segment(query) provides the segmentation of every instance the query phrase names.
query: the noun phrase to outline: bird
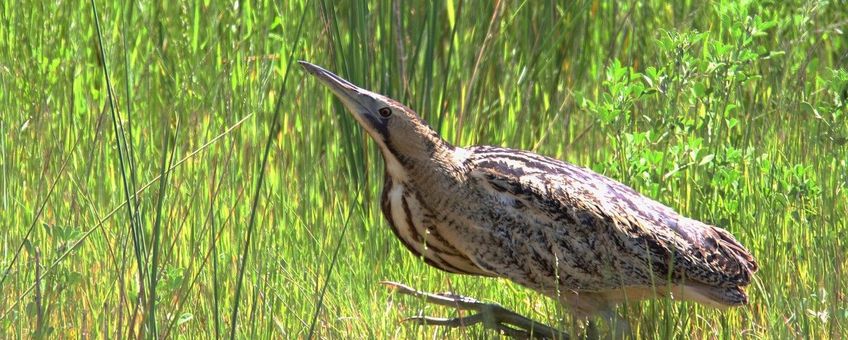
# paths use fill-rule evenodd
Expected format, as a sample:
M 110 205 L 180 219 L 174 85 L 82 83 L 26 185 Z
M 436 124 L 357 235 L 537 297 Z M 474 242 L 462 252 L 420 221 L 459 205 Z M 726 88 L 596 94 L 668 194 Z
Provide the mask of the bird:
M 527 151 L 487 145 L 460 147 L 447 142 L 412 109 L 389 97 L 364 89 L 325 69 L 305 61 L 299 61 L 300 65 L 336 96 L 376 144 L 384 160 L 384 186 L 381 196 L 381 210 L 395 236 L 409 251 L 429 265 L 449 273 L 507 279 L 565 304 L 576 319 L 585 320 L 600 316 L 621 332 L 629 331 L 629 324 L 615 313 L 614 308 L 623 303 L 665 296 L 721 308 L 748 304 L 747 288 L 759 267 L 751 253 L 729 231 L 689 218 L 617 181 L 586 168 Z M 408 294 L 422 294 L 406 286 L 393 284 Z M 450 294 L 430 298 L 456 297 Z

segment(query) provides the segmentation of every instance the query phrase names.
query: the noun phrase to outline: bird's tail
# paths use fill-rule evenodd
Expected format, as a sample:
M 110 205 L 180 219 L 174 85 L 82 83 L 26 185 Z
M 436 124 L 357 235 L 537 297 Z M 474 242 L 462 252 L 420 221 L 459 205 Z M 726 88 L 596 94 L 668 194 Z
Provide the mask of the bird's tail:
M 754 258 L 749 251 L 734 238 L 732 234 L 725 230 L 717 227 L 711 227 L 713 231 L 719 235 L 719 243 L 724 250 L 728 252 L 744 267 L 743 271 L 747 274 L 747 280 L 745 280 L 745 284 L 750 283 L 750 276 L 754 274 L 758 270 L 758 266 Z
M 714 226 L 704 225 L 699 238 L 699 246 L 697 251 L 701 252 L 700 259 L 704 261 L 700 266 L 696 265 L 691 268 L 701 268 L 704 264 L 709 271 L 702 271 L 694 270 L 687 272 L 687 279 L 677 285 L 671 293 L 685 300 L 695 301 L 707 305 L 720 308 L 744 305 L 748 303 L 748 297 L 744 288 L 752 282 L 754 273 L 758 270 L 758 266 L 752 254 L 727 231 Z

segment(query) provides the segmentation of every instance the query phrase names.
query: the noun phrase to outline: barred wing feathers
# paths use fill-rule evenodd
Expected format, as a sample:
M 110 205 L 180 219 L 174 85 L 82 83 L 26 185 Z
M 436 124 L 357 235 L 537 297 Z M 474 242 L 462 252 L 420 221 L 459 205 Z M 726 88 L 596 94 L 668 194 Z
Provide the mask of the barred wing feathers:
M 533 218 L 545 222 L 525 225 L 551 229 L 542 231 L 556 240 L 546 255 L 553 258 L 563 247 L 581 253 L 562 253 L 558 255 L 574 257 L 573 261 L 557 261 L 559 274 L 573 279 L 559 282 L 579 291 L 601 291 L 634 286 L 649 286 L 662 283 L 682 284 L 703 289 L 708 299 L 723 305 L 745 304 L 748 300 L 741 288 L 749 284 L 758 267 L 751 254 L 727 231 L 680 215 L 668 207 L 642 195 L 621 183 L 587 169 L 528 152 L 487 146 L 470 148 L 471 154 L 466 163 L 471 168 L 470 175 L 489 195 L 504 196 L 513 204 L 504 208 L 517 218 Z

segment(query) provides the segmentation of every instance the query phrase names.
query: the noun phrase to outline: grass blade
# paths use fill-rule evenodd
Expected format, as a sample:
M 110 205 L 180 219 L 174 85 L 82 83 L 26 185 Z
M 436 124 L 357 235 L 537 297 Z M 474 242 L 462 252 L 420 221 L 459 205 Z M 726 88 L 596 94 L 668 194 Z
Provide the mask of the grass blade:
M 237 324 L 237 319 L 243 280 L 249 254 L 250 246 L 255 224 L 255 219 L 260 195 L 264 179 L 266 166 L 270 152 L 271 146 L 280 128 L 280 124 L 279 117 L 283 99 L 286 94 L 286 85 L 290 75 L 295 53 L 300 41 L 301 32 L 309 5 L 308 1 L 302 14 L 296 35 L 295 41 L 290 52 L 286 69 L 274 109 L 272 124 L 265 146 L 255 190 L 248 225 L 247 235 L 243 247 L 240 264 L 238 271 L 238 276 L 231 317 L 231 323 L 230 339 L 235 339 Z

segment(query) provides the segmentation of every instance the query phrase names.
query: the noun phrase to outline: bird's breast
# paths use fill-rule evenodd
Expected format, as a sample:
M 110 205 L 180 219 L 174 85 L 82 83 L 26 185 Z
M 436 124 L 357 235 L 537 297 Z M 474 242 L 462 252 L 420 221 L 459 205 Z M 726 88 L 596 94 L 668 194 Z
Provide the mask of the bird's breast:
M 386 186 L 383 193 L 382 208 L 384 216 L 388 221 L 395 235 L 412 253 L 421 258 L 428 264 L 448 272 L 476 275 L 488 275 L 475 265 L 465 254 L 462 250 L 462 244 L 456 228 L 450 219 L 440 218 L 440 214 L 432 209 L 422 198 L 418 189 L 408 183 L 387 176 Z

